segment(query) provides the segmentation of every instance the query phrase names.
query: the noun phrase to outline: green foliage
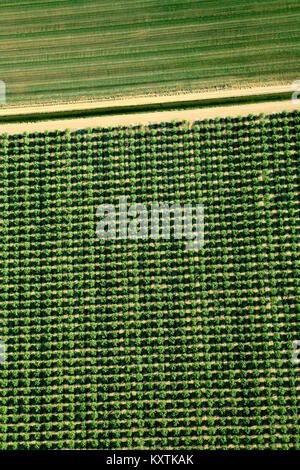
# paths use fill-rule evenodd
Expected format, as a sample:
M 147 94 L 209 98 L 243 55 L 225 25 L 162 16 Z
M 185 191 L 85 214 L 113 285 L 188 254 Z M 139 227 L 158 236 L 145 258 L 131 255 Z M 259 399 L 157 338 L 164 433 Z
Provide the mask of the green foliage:
M 299 208 L 298 165 L 299 143 L 299 112 L 270 116 L 254 116 L 202 121 L 191 125 L 176 122 L 140 128 L 92 129 L 75 133 L 65 132 L 0 136 L 2 229 L 1 244 L 1 308 L 0 339 L 7 344 L 7 363 L 1 366 L 0 413 L 0 449 L 194 449 L 299 449 L 299 437 L 297 399 L 298 371 L 291 361 L 291 342 L 299 337 L 299 254 L 298 250 Z M 174 240 L 114 240 L 103 242 L 96 238 L 96 209 L 100 203 L 116 203 L 118 195 L 126 195 L 130 202 L 204 203 L 205 207 L 205 247 L 198 252 L 185 252 L 183 242 Z

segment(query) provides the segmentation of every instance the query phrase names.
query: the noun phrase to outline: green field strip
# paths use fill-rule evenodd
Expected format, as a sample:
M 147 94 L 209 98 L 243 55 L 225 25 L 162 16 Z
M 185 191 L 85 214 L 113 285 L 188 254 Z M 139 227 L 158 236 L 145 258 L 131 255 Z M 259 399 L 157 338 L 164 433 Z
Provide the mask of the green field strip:
M 63 82 L 58 79 L 52 80 L 47 85 L 47 81 L 26 87 L 26 82 L 22 86 L 22 92 L 18 84 L 15 93 L 11 85 L 9 89 L 11 94 L 8 95 L 8 102 L 17 102 L 16 97 L 22 102 L 22 95 L 27 96 L 29 100 L 33 103 L 36 98 L 43 95 L 47 91 L 52 100 L 57 101 L 58 99 L 74 101 L 74 97 L 83 97 L 90 98 L 89 93 L 94 90 L 94 99 L 100 93 L 101 96 L 123 96 L 124 93 L 129 93 L 131 97 L 133 86 L 138 94 L 148 93 L 153 94 L 154 87 L 157 93 L 166 93 L 171 94 L 176 91 L 186 91 L 186 84 L 188 84 L 189 90 L 210 90 L 212 86 L 211 77 L 212 68 L 201 74 L 197 73 L 181 72 L 176 74 L 176 71 L 168 71 L 158 74 L 153 77 L 146 76 L 134 77 L 114 77 L 114 84 L 108 79 L 95 79 L 91 77 L 80 82 L 65 80 Z M 233 77 L 230 83 L 230 87 L 235 88 L 242 88 L 246 86 L 261 85 L 262 83 L 272 85 L 273 81 L 270 81 L 270 73 L 274 73 L 276 77 L 276 84 L 286 83 L 286 81 L 292 82 L 294 78 L 294 69 L 290 70 L 285 68 L 278 70 L 276 62 L 268 67 L 264 65 L 262 70 L 258 71 L 254 64 L 247 72 L 247 80 L 245 83 L 245 71 L 238 67 L 231 67 L 231 72 Z M 224 73 L 228 73 L 229 67 L 221 67 L 215 75 L 213 89 L 227 88 L 228 84 L 224 80 Z M 290 60 L 282 61 L 282 65 L 290 65 Z
M 53 66 L 60 65 L 60 70 L 69 69 L 71 64 L 74 74 L 77 69 L 91 67 L 99 67 L 99 58 L 103 60 L 102 67 L 111 74 L 112 67 L 119 70 L 129 64 L 130 70 L 135 71 L 132 67 L 132 60 L 134 59 L 136 69 L 144 68 L 149 61 L 154 70 L 165 64 L 166 57 L 169 59 L 169 66 L 173 67 L 179 64 L 183 66 L 196 63 L 198 68 L 210 61 L 214 61 L 218 60 L 217 64 L 221 61 L 228 64 L 228 57 L 239 61 L 241 68 L 245 62 L 251 64 L 254 60 L 261 59 L 259 48 L 263 45 L 265 53 L 269 54 L 270 60 L 276 58 L 278 54 L 283 53 L 284 47 L 288 49 L 291 60 L 299 55 L 299 48 L 300 38 L 295 41 L 287 38 L 283 45 L 279 47 L 268 45 L 261 41 L 257 42 L 253 48 L 238 43 L 220 46 L 217 51 L 212 51 L 210 46 L 198 48 L 194 46 L 175 48 L 169 48 L 161 50 L 139 51 L 132 51 L 128 54 L 118 50 L 116 54 L 89 54 L 87 51 L 85 56 L 81 53 L 74 57 L 62 57 L 50 61 Z M 1 66 L 2 73 L 11 68 L 12 64 L 16 66 L 22 66 L 22 77 L 30 76 L 34 74 L 36 79 L 39 73 L 45 76 L 45 66 L 49 65 L 49 58 L 42 59 L 40 56 L 34 61 L 26 61 L 12 60 L 9 64 L 5 64 L 5 58 L 0 59 L 0 63 L 4 62 Z M 205 59 L 198 58 L 201 50 L 201 54 L 207 53 Z M 13 75 L 18 78 L 18 73 Z
M 140 29 L 144 31 L 146 27 L 157 29 L 162 28 L 168 29 L 171 28 L 183 28 L 183 30 L 189 27 L 197 26 L 202 18 L 195 15 L 191 15 L 191 18 L 185 18 L 175 19 L 171 22 L 166 19 L 150 22 L 146 21 L 134 22 L 134 28 L 138 30 Z M 39 31 L 28 33 L 27 32 L 16 34 L 14 25 L 11 34 L 0 34 L 2 41 L 19 37 L 21 39 L 25 37 L 36 39 L 37 37 L 41 38 L 55 35 L 59 37 L 64 35 L 67 33 L 62 30 Z M 128 13 L 126 16 L 128 23 L 109 24 L 105 23 L 103 25 L 103 32 L 104 34 L 111 31 L 114 33 L 121 32 L 132 29 L 131 24 L 128 19 Z M 99 32 L 98 22 L 96 26 L 80 27 L 81 28 L 75 27 L 68 30 L 69 33 L 77 35 L 81 33 L 88 32 L 89 34 Z M 235 21 L 231 20 L 221 24 L 225 29 L 234 25 L 239 25 L 240 28 L 243 28 L 243 21 L 238 14 Z M 283 24 L 283 21 L 279 13 L 278 16 L 262 18 L 262 22 L 267 23 L 272 21 L 273 27 L 277 22 Z M 254 19 L 245 18 L 245 26 L 253 25 L 258 29 L 260 29 L 258 18 Z M 207 29 L 213 31 L 216 29 L 218 23 L 214 21 L 213 23 L 204 24 L 200 25 L 203 30 Z M 293 13 L 286 16 L 286 22 L 288 23 L 293 20 L 299 20 L 299 9 L 297 9 L 297 14 Z M 86 22 L 90 25 L 91 21 Z M 278 21 L 273 22 L 274 19 Z
M 82 43 L 75 47 L 73 43 L 73 53 L 65 51 L 65 44 L 59 47 L 63 50 L 58 54 L 59 46 L 56 47 L 56 52 L 47 52 L 44 59 L 42 52 L 33 53 L 33 48 L 25 49 L 28 53 L 28 57 L 22 53 L 22 58 L 18 57 L 11 59 L 11 50 L 1 50 L 0 64 L 7 66 L 7 57 L 10 56 L 11 60 L 10 64 L 27 65 L 33 65 L 40 61 L 40 63 L 45 62 L 45 64 L 50 61 L 52 56 L 56 56 L 55 63 L 58 63 L 63 60 L 74 60 L 93 59 L 102 57 L 107 59 L 120 58 L 126 59 L 128 57 L 138 57 L 144 54 L 145 59 L 149 56 L 154 55 L 157 57 L 177 51 L 191 51 L 200 53 L 207 52 L 212 55 L 217 53 L 211 50 L 212 45 L 218 46 L 218 55 L 223 50 L 247 47 L 249 42 L 249 35 L 241 35 L 239 38 L 231 36 L 230 40 L 223 38 L 222 44 L 218 44 L 216 38 L 213 40 L 206 40 L 207 44 L 198 45 L 199 40 L 193 39 L 181 41 L 164 42 L 163 48 L 160 40 L 157 44 L 153 41 L 149 41 L 141 47 L 133 43 L 124 50 L 123 45 L 113 47 L 110 40 L 110 49 L 108 53 L 94 45 Z M 297 30 L 287 32 L 280 38 L 282 43 L 279 49 L 284 47 L 295 46 L 299 39 Z M 256 46 L 252 50 L 259 46 L 267 46 L 268 44 L 263 37 L 263 35 L 258 39 L 252 40 L 252 44 Z M 63 58 L 58 57 L 63 54 Z M 78 48 L 78 52 L 74 51 Z M 278 35 L 282 33 L 277 32 Z
M 260 36 L 267 33 L 275 35 L 283 28 L 288 34 L 289 30 L 285 27 L 285 23 L 288 23 L 289 27 L 299 25 L 299 20 L 290 18 L 286 20 L 279 21 L 271 25 L 267 23 L 264 26 L 264 32 L 254 24 L 252 25 L 244 25 L 244 28 L 229 25 L 227 29 L 223 25 L 223 29 L 214 25 L 204 28 L 197 24 L 193 25 L 193 31 L 182 28 L 182 31 L 177 27 L 173 27 L 169 26 L 167 30 L 161 29 L 152 30 L 145 33 L 130 31 L 128 33 L 126 46 L 130 40 L 131 36 L 136 39 L 138 33 L 139 44 L 146 45 L 150 43 L 154 38 L 163 39 L 165 35 L 168 39 L 173 36 L 178 38 L 178 31 L 184 32 L 184 39 L 188 39 L 191 35 L 198 37 L 200 47 L 203 40 L 207 40 L 214 41 L 219 35 L 221 42 L 223 37 L 230 33 L 232 37 L 238 37 L 245 34 L 245 30 L 251 32 L 255 33 L 255 37 Z M 93 45 L 96 39 L 98 45 L 105 41 L 109 41 L 113 44 L 116 40 L 123 41 L 123 49 L 124 47 L 124 38 L 120 35 L 111 33 L 107 34 L 98 32 L 92 38 L 88 35 L 68 36 L 61 38 L 56 38 L 56 42 L 51 43 L 48 37 L 46 46 L 50 46 L 54 45 L 59 47 L 62 40 L 72 42 L 72 46 L 77 43 L 84 44 L 85 39 Z M 12 42 L 13 47 L 17 46 L 21 53 L 27 41 L 23 38 L 18 41 L 16 37 Z M 41 47 L 43 41 L 42 38 L 38 42 L 29 39 L 30 45 L 33 49 Z M 214 36 L 209 37 L 208 33 L 214 31 Z M 10 43 L 7 40 L 5 44 L 8 48 Z M 254 34 L 250 35 L 249 39 L 253 39 Z M 276 31 L 273 30 L 276 25 Z M 91 39 L 94 39 L 93 43 Z M 179 43 L 181 41 L 177 39 Z
M 1 259 L 1 309 L 0 338 L 7 343 L 7 363 L 0 367 L 1 384 L 0 449 L 171 449 L 277 449 L 299 449 L 298 403 L 299 367 L 291 364 L 291 343 L 299 334 L 299 263 L 298 234 L 300 217 L 298 160 L 300 137 L 299 110 L 263 117 L 253 116 L 200 121 L 193 124 L 172 122 L 143 127 L 88 129 L 72 133 L 60 131 L 0 137 L 1 172 L 2 178 L 0 202 L 2 216 Z M 182 240 L 113 240 L 102 242 L 95 236 L 96 210 L 100 202 L 114 203 L 119 194 L 127 195 L 130 200 L 150 204 L 157 201 L 186 203 L 204 201 L 206 218 L 206 245 L 198 252 L 185 252 Z

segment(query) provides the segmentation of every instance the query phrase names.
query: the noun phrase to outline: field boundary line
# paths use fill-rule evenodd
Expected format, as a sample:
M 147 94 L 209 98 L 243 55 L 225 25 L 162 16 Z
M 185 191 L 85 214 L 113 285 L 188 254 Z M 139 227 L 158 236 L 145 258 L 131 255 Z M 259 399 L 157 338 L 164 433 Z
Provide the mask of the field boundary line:
M 0 134 L 6 133 L 11 134 L 19 134 L 25 132 L 29 133 L 62 130 L 79 131 L 87 128 L 112 127 L 125 126 L 123 127 L 158 124 L 162 122 L 181 121 L 195 122 L 207 119 L 247 116 L 250 114 L 257 115 L 263 114 L 270 115 L 284 112 L 282 111 L 292 112 L 299 108 L 291 99 L 289 100 L 277 101 L 231 105 L 178 110 L 147 112 L 141 113 L 106 115 L 90 117 L 75 117 L 68 119 L 42 120 L 35 122 L 21 122 L 1 123 L 0 117 Z

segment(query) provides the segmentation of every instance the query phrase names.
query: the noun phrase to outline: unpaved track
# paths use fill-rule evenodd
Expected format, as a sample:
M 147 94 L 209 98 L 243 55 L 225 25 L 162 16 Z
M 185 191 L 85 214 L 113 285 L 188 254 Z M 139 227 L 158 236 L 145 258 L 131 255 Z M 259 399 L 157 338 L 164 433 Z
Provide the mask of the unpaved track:
M 88 109 L 113 107 L 118 106 L 131 106 L 156 103 L 176 102 L 192 100 L 200 100 L 257 95 L 281 93 L 288 92 L 293 92 L 291 85 L 279 85 L 277 86 L 248 88 L 240 89 L 231 89 L 206 92 L 182 93 L 173 95 L 143 96 L 129 98 L 104 100 L 75 102 L 71 103 L 51 104 L 38 104 L 31 106 L 14 106 L 10 104 L 3 106 L 0 105 L 0 115 L 29 114 L 37 112 L 51 112 L 77 110 Z
M 101 116 L 86 118 L 70 119 L 51 121 L 44 121 L 33 123 L 15 123 L 0 125 L 0 134 L 6 133 L 11 134 L 19 134 L 25 132 L 40 132 L 69 129 L 72 131 L 88 128 L 107 127 L 138 125 L 142 124 L 145 125 L 163 122 L 169 122 L 173 120 L 180 121 L 185 120 L 192 122 L 208 118 L 213 119 L 217 117 L 229 117 L 246 116 L 250 114 L 256 115 L 262 113 L 268 114 L 279 113 L 283 111 L 293 111 L 296 109 L 300 109 L 300 105 L 294 104 L 291 100 L 286 101 L 259 103 L 231 106 L 223 106 L 211 108 L 205 108 L 189 110 L 155 112 L 124 115 Z

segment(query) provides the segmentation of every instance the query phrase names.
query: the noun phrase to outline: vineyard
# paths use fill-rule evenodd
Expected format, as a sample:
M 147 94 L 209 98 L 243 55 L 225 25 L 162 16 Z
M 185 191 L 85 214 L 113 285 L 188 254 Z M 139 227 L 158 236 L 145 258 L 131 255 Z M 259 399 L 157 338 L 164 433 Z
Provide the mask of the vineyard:
M 70 101 L 131 95 L 158 94 L 183 91 L 237 88 L 261 85 L 289 84 L 298 79 L 297 73 L 300 63 L 300 6 L 297 0 L 254 0 L 250 3 L 244 0 L 158 0 L 49 0 L 39 1 L 2 0 L 1 6 L 0 79 L 7 83 L 7 103 L 59 102 L 63 99 Z
M 300 112 L 189 122 L 173 122 L 147 126 L 91 129 L 16 135 L 0 135 L 1 173 L 2 177 L 0 198 L 2 223 L 1 250 L 1 305 L 0 340 L 6 344 L 6 362 L 0 366 L 0 449 L 299 449 L 300 437 L 298 419 L 299 367 L 292 363 L 292 341 L 299 339 L 299 188 Z M 122 239 L 100 240 L 96 237 L 97 207 L 104 203 L 114 204 L 119 196 L 126 196 L 131 203 L 202 203 L 205 208 L 205 245 L 198 251 L 185 251 L 183 240 Z M 73 1 L 75 10 L 81 3 Z

